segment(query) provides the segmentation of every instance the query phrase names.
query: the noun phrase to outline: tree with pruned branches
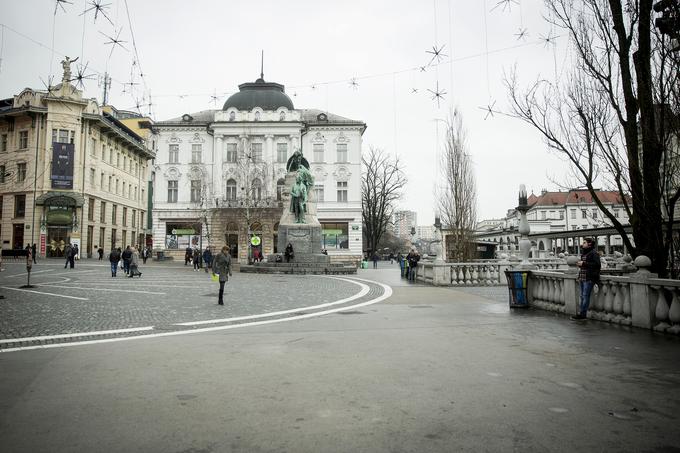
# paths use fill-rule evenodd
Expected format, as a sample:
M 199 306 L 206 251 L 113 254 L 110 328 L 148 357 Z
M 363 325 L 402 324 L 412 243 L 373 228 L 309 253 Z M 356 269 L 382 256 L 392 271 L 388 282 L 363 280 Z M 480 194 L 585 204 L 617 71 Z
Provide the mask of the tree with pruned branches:
M 680 112 L 678 92 L 680 84 L 679 55 L 671 51 L 667 37 L 660 35 L 653 25 L 653 0 L 544 0 L 548 10 L 547 20 L 568 35 L 574 57 L 571 69 L 564 81 L 538 80 L 526 89 L 520 89 L 515 71 L 506 80 L 513 114 L 539 131 L 550 149 L 567 160 L 574 182 L 587 188 L 599 208 L 621 236 L 626 246 L 634 256 L 645 255 L 652 259 L 652 270 L 663 276 L 668 275 L 669 261 L 674 259 L 672 224 L 675 206 L 680 196 L 680 185 L 678 179 L 678 116 Z M 596 195 L 600 186 L 618 191 L 632 227 L 632 238 L 618 219 Z
M 393 158 L 384 151 L 370 146 L 368 154 L 361 157 L 363 168 L 361 186 L 363 230 L 366 248 L 373 252 L 377 251 L 382 238 L 391 220 L 397 202 L 400 198 L 407 181 L 398 157 Z
M 437 209 L 447 237 L 447 254 L 446 259 L 464 263 L 474 258 L 473 234 L 476 222 L 476 185 L 471 157 L 468 152 L 466 132 L 463 125 L 462 114 L 455 108 L 446 122 L 444 149 L 440 157 L 440 166 L 441 178 L 435 188 L 435 195 L 437 202 Z

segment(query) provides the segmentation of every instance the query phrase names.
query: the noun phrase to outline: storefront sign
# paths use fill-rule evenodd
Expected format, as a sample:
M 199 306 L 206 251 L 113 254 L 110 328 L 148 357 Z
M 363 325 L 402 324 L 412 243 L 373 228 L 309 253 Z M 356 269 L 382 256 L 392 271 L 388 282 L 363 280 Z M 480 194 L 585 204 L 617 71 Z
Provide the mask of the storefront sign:
M 261 240 L 259 236 L 255 236 L 251 237 L 251 245 L 254 246 L 259 246 L 261 242 Z
M 61 143 L 53 142 L 53 150 L 51 172 L 51 180 L 52 188 L 63 189 L 73 189 L 74 150 L 74 144 L 68 143 Z
M 45 234 L 41 234 L 40 237 L 40 254 L 41 256 L 45 256 L 46 252 L 46 236 Z
M 172 232 L 173 235 L 193 235 L 196 233 L 194 229 L 193 228 L 190 228 L 186 229 L 173 229 Z

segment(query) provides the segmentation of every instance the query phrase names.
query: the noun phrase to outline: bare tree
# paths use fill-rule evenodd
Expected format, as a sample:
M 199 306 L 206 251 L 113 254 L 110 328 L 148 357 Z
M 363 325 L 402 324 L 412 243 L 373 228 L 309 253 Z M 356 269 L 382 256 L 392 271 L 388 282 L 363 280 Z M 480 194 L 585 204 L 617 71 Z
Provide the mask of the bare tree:
M 374 252 L 378 250 L 381 239 L 391 221 L 396 202 L 401 196 L 407 181 L 398 157 L 392 158 L 382 150 L 371 147 L 368 154 L 362 157 L 363 170 L 361 186 L 362 190 L 362 215 L 364 234 L 366 241 L 367 248 Z
M 589 190 L 596 204 L 622 237 L 625 245 L 634 256 L 644 254 L 651 258 L 653 271 L 667 276 L 672 218 L 663 213 L 673 213 L 675 203 L 680 196 L 680 186 L 666 171 L 673 166 L 669 136 L 674 133 L 670 125 L 677 122 L 678 57 L 671 52 L 668 45 L 652 26 L 652 0 L 544 0 L 549 12 L 547 20 L 567 34 L 574 52 L 574 65 L 564 82 L 539 80 L 526 90 L 520 91 L 515 73 L 506 79 L 514 115 L 528 123 L 540 132 L 551 150 L 566 158 L 573 176 Z M 597 197 L 598 185 L 618 190 L 632 227 L 632 239 L 626 232 L 621 222 Z
M 440 157 L 440 166 L 441 178 L 435 189 L 438 210 L 444 230 L 447 230 L 447 259 L 459 262 L 464 262 L 473 258 L 474 248 L 472 241 L 476 222 L 476 184 L 474 176 L 472 160 L 468 152 L 467 137 L 460 112 L 455 108 L 451 113 L 447 122 L 444 150 Z

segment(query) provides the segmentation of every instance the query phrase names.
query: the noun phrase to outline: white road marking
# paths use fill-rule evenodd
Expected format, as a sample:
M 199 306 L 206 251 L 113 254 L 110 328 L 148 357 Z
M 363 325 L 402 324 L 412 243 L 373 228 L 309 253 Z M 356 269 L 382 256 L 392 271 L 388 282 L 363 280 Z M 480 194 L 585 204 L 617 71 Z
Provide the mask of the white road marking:
M 313 306 L 309 306 L 275 312 L 231 318 L 215 319 L 210 320 L 179 323 L 173 325 L 190 326 L 208 324 L 212 324 L 244 320 L 264 318 L 286 314 L 299 312 L 303 310 L 308 310 L 328 307 L 348 302 L 362 297 L 368 293 L 370 289 L 367 285 L 347 279 L 335 277 L 327 277 L 330 278 L 335 278 L 339 280 L 347 281 L 360 286 L 361 290 L 356 294 L 347 298 L 332 302 Z
M 136 290 L 117 289 L 105 288 L 87 287 L 89 288 L 82 287 L 57 285 L 44 283 L 40 283 L 35 286 L 69 289 L 76 289 L 88 291 L 110 291 L 114 292 L 135 293 L 149 294 L 158 295 L 164 295 L 167 293 L 161 292 L 156 292 Z
M 45 270 L 33 271 L 32 270 L 31 275 L 33 275 L 46 272 L 50 272 L 53 270 L 51 269 L 47 269 Z M 28 275 L 27 272 L 24 272 L 20 274 L 16 274 L 7 276 L 7 278 L 14 277 L 18 277 L 22 276 L 24 277 Z
M 57 339 L 104 335 L 113 334 L 133 332 L 146 331 L 153 330 L 153 326 L 145 326 L 147 327 L 99 331 L 85 332 L 69 334 L 64 334 L 41 336 L 20 338 L 8 339 L 4 339 L 0 340 L 0 344 L 5 344 L 21 342 L 50 340 Z
M 82 300 L 86 301 L 90 299 L 86 298 L 72 296 L 64 295 L 54 293 L 50 293 L 37 291 L 26 289 L 16 288 L 3 286 L 2 288 L 5 289 L 9 290 L 26 292 L 45 295 L 49 295 L 53 296 L 66 298 L 78 300 Z
M 207 327 L 203 328 L 136 336 L 85 341 L 77 342 L 48 344 L 13 348 L 0 349 L 0 353 L 30 350 L 77 346 L 86 345 L 153 338 L 191 334 L 217 331 L 271 324 L 304 319 L 321 316 L 334 313 L 341 311 L 345 311 L 377 303 L 389 298 L 392 294 L 392 288 L 385 284 L 361 278 L 356 279 L 379 285 L 384 289 L 383 295 L 371 300 L 354 305 L 322 311 L 304 315 L 238 324 L 232 324 L 224 326 Z

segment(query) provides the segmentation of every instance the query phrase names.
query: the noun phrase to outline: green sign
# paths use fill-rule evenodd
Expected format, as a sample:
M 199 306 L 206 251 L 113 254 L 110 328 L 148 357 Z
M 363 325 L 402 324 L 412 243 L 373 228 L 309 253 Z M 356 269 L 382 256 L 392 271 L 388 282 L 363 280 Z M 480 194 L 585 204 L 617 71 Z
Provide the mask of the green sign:
M 261 240 L 259 236 L 255 236 L 251 237 L 251 245 L 255 246 L 259 246 L 261 242 Z
M 186 229 L 173 229 L 172 232 L 173 235 L 191 235 L 195 234 L 195 230 L 193 228 L 190 228 Z

